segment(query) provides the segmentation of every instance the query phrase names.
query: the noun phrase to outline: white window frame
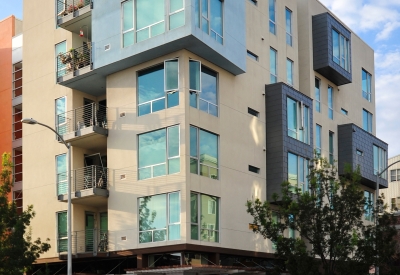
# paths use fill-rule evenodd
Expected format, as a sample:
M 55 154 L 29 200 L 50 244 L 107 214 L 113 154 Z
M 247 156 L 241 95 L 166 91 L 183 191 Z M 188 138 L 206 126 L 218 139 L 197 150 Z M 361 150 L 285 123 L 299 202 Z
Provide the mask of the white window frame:
M 55 63 L 56 79 L 58 78 L 59 74 L 59 72 L 63 71 L 65 72 L 61 75 L 64 76 L 67 74 L 68 67 L 66 64 L 63 68 L 59 69 L 58 68 L 58 63 L 57 65 L 58 59 L 58 54 L 55 54 Z M 55 44 L 54 49 L 56 52 L 57 45 L 64 43 L 65 43 L 65 50 L 64 54 L 67 53 L 68 46 L 67 41 L 68 40 L 65 40 Z
M 65 115 L 67 112 L 67 97 L 65 96 L 61 96 L 63 97 L 56 98 L 54 102 L 55 102 L 55 126 L 56 132 L 58 132 L 58 128 L 60 128 L 60 126 L 67 126 L 68 124 L 68 119 L 66 115 L 65 117 L 65 121 L 64 123 L 58 124 L 58 116 L 61 114 L 57 114 L 57 101 L 64 98 L 65 100 Z M 59 140 L 59 138 L 56 134 L 56 140 Z
M 309 144 L 310 144 L 310 108 L 303 103 L 305 102 L 299 101 L 291 97 L 287 97 L 286 103 L 287 104 L 288 99 L 290 99 L 296 102 L 296 107 L 297 127 L 294 132 L 294 130 L 293 129 L 289 129 L 289 125 L 287 125 L 288 134 L 288 136 L 293 138 L 295 137 L 289 136 L 289 132 L 293 133 L 297 136 L 296 137 L 295 139 L 304 143 Z M 308 127 L 307 131 L 304 131 L 305 126 L 307 123 Z M 299 138 L 301 137 L 301 131 L 303 131 L 303 139 Z M 288 124 L 289 117 L 287 115 L 287 124 Z M 306 113 L 307 111 L 307 116 L 305 115 Z

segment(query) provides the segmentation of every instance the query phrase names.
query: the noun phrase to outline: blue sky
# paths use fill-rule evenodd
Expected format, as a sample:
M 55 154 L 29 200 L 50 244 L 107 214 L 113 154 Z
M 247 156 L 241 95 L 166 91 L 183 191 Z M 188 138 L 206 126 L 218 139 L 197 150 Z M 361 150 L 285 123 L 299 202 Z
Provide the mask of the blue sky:
M 339 17 L 354 32 L 373 48 L 375 52 L 375 89 L 376 111 L 375 115 L 377 136 L 389 144 L 389 157 L 395 156 L 400 154 L 400 134 L 400 42 L 400 0 L 320 0 L 323 4 Z M 22 19 L 22 0 L 0 0 L 0 20 L 12 14 L 21 19 Z

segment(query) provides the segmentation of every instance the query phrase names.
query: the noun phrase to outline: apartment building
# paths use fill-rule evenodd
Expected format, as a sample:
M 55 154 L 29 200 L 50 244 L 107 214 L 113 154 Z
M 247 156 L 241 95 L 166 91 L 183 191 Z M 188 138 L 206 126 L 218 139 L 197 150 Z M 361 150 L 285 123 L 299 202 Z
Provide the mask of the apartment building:
M 388 207 L 387 211 L 391 211 L 396 212 L 400 209 L 400 189 L 398 185 L 398 182 L 400 182 L 400 155 L 398 155 L 388 159 L 388 166 L 390 166 L 388 170 L 388 173 L 390 184 L 389 188 L 385 189 L 379 192 L 384 194 L 384 201 L 385 203 Z
M 13 158 L 15 183 L 12 191 L 9 195 L 9 201 L 13 200 L 17 203 L 18 211 L 22 211 L 22 143 L 22 125 L 20 121 L 22 118 L 22 21 L 13 16 L 10 16 L 0 21 L 0 107 L 0 154 L 6 152 L 11 154 Z
M 387 162 L 387 144 L 375 137 L 375 84 L 373 50 L 317 0 L 234 0 L 137 0 L 117 1 L 95 0 L 38 0 L 24 2 L 24 115 L 54 128 L 72 147 L 72 236 L 67 236 L 67 150 L 54 133 L 38 125 L 23 125 L 24 205 L 33 204 L 37 215 L 32 222 L 33 237 L 50 238 L 52 248 L 37 261 L 36 270 L 66 271 L 67 241 L 72 238 L 73 272 L 124 274 L 151 272 L 174 273 L 207 273 L 264 272 L 275 265 L 273 244 L 249 230 L 250 217 L 246 212 L 245 203 L 250 198 L 271 199 L 274 192 L 279 192 L 281 182 L 286 180 L 307 191 L 308 164 L 315 150 L 331 161 L 337 160 L 340 174 L 347 162 L 354 168 L 360 166 L 366 197 L 372 198 L 375 186 L 375 171 L 381 171 Z M 380 180 L 380 188 L 387 188 L 386 174 Z

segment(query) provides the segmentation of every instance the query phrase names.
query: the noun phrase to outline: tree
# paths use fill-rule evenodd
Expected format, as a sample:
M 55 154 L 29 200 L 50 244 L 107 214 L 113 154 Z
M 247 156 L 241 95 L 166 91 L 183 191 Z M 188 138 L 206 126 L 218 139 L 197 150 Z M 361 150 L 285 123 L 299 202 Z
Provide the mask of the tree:
M 285 268 L 293 275 L 304 275 L 320 274 L 321 269 L 327 275 L 339 274 L 344 275 L 367 274 L 370 267 L 378 264 L 382 274 L 395 274 L 390 262 L 395 252 L 395 244 L 394 237 L 396 233 L 394 226 L 394 217 L 390 214 L 381 210 L 385 208 L 381 196 L 374 207 L 372 200 L 366 200 L 360 186 L 361 177 L 359 170 L 352 171 L 348 167 L 343 176 L 338 178 L 336 168 L 325 159 L 316 157 L 311 163 L 308 179 L 309 183 L 309 190 L 304 192 L 287 182 L 282 183 L 281 196 L 273 195 L 274 203 L 264 202 L 258 199 L 247 201 L 247 212 L 254 217 L 253 231 L 272 241 L 276 247 L 276 257 L 285 261 Z M 284 231 L 288 229 L 295 230 L 299 236 L 295 238 L 286 237 Z M 378 226 L 372 223 L 377 215 Z M 364 217 L 372 221 L 372 222 L 365 222 Z
M 0 176 L 0 263 L 0 274 L 15 275 L 19 275 L 30 268 L 35 260 L 43 253 L 50 249 L 50 245 L 46 242 L 42 242 L 40 238 L 33 240 L 31 234 L 30 222 L 35 216 L 32 205 L 29 205 L 26 210 L 18 215 L 16 204 L 12 201 L 8 201 L 8 195 L 12 190 L 13 183 L 12 170 L 13 166 L 11 161 L 11 157 L 9 153 L 2 154 L 2 170 Z

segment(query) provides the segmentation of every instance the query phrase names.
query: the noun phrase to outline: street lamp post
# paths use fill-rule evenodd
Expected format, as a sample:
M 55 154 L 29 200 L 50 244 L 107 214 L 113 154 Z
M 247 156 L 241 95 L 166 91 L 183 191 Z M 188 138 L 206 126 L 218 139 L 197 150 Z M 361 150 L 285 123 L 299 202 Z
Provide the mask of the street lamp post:
M 34 125 L 37 124 L 47 128 L 54 132 L 57 136 L 67 148 L 68 150 L 67 176 L 67 191 L 68 195 L 67 208 L 67 234 L 68 238 L 67 243 L 68 241 L 67 250 L 67 274 L 72 275 L 72 238 L 71 229 L 72 225 L 71 220 L 71 147 L 70 143 L 66 143 L 60 134 L 55 130 L 49 126 L 41 123 L 37 121 L 32 118 L 25 118 L 20 121 L 23 123 Z
M 377 171 L 376 186 L 375 202 L 375 206 L 377 206 L 377 202 L 379 195 L 379 179 L 381 175 L 385 172 L 393 165 L 400 162 L 400 160 L 399 160 L 395 162 L 386 167 L 385 169 L 378 173 Z M 375 268 L 375 274 L 378 275 L 379 275 L 379 266 L 376 265 Z M 378 214 L 376 214 L 375 216 L 375 220 L 376 228 L 378 225 Z

